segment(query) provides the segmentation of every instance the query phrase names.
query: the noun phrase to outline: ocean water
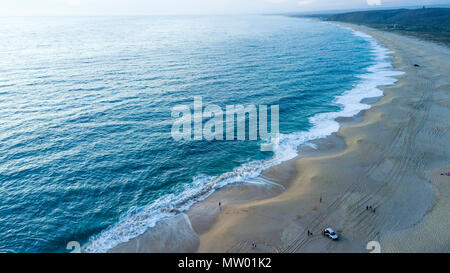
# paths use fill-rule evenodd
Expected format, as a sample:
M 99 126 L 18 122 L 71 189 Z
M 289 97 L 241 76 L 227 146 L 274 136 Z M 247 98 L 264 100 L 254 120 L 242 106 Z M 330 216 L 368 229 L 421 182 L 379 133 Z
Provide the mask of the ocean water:
M 259 175 L 262 170 L 296 156 L 299 146 L 337 131 L 339 125 L 334 119 L 340 116 L 352 116 L 370 106 L 361 103 L 362 98 L 382 96 L 382 92 L 376 87 L 393 83 L 395 74 L 386 58 L 389 52 L 367 35 L 330 24 L 279 16 L 254 16 L 63 17 L 0 18 L 0 252 L 65 252 L 68 241 L 80 241 L 85 251 L 103 252 L 142 233 L 162 219 L 173 216 L 169 209 L 186 210 L 194 203 L 205 198 L 217 189 L 231 183 L 246 183 Z M 280 141 L 274 152 L 260 152 L 260 141 L 174 141 L 170 134 L 172 125 L 171 108 L 180 104 L 193 105 L 194 96 L 202 96 L 204 105 L 213 103 L 223 107 L 234 104 L 280 105 Z

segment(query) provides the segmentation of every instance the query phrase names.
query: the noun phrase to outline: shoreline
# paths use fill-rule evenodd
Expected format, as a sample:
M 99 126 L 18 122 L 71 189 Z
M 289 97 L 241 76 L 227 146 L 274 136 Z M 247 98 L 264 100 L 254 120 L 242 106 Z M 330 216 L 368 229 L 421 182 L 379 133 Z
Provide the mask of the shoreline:
M 317 168 L 321 161 L 333 160 L 354 151 L 357 145 L 365 142 L 364 132 L 360 132 L 356 139 L 347 137 L 346 130 L 359 130 L 368 124 L 368 115 L 374 115 L 372 110 L 363 110 L 356 116 L 338 119 L 339 131 L 324 139 L 317 140 L 319 149 L 313 149 L 305 144 L 301 152 L 302 156 L 282 163 L 264 171 L 261 178 L 274 183 L 272 187 L 267 188 L 256 185 L 241 184 L 229 185 L 218 190 L 204 200 L 192 206 L 188 211 L 167 221 L 163 221 L 149 231 L 127 242 L 114 247 L 110 252 L 273 252 L 322 252 L 326 251 L 365 252 L 365 246 L 359 238 L 347 232 L 344 223 L 334 224 L 333 228 L 342 234 L 341 246 L 337 249 L 319 235 L 324 221 L 331 225 L 330 219 L 341 222 L 336 215 L 330 215 L 330 208 L 342 215 L 346 214 L 345 210 L 356 200 L 360 201 L 367 197 L 373 189 L 364 195 L 359 192 L 363 183 L 348 183 L 343 179 L 335 185 L 327 184 L 321 170 Z M 400 83 L 382 88 L 384 96 L 376 100 L 369 100 L 365 102 L 373 106 L 384 105 L 395 93 L 389 94 Z M 353 29 L 380 32 L 363 27 L 339 23 L 339 25 Z M 430 191 L 425 187 L 427 194 L 423 197 L 428 205 L 426 211 L 432 207 Z M 380 234 L 382 226 L 378 232 L 372 227 L 370 235 L 379 241 L 384 234 Z M 305 238 L 306 229 L 313 229 L 314 236 Z M 248 246 L 255 240 L 259 247 L 255 250 Z M 385 213 L 380 205 L 377 215 Z M 378 196 L 374 204 L 381 201 L 383 196 Z M 393 63 L 396 70 L 403 65 Z M 218 208 L 217 203 L 222 201 L 222 207 Z M 299 212 L 292 212 L 300 205 Z M 350 193 L 341 191 L 348 188 Z M 420 209 L 418 214 L 425 214 Z M 382 36 L 374 38 L 379 41 Z M 395 48 L 388 47 L 395 52 Z M 380 186 L 381 190 L 387 186 Z M 414 215 L 421 219 L 420 215 Z M 324 200 L 318 202 L 319 198 Z M 391 242 L 398 240 L 394 238 Z M 394 246 L 389 247 L 394 250 Z
M 285 192 L 273 198 L 228 206 L 220 215 L 212 228 L 199 236 L 199 252 L 367 252 L 367 242 L 375 240 L 380 242 L 382 252 L 449 252 L 448 219 L 448 191 L 446 177 L 439 174 L 449 169 L 449 142 L 445 141 L 449 133 L 449 80 L 442 71 L 448 71 L 450 64 L 449 49 L 433 43 L 365 27 L 338 23 L 343 26 L 367 33 L 395 53 L 391 61 L 395 69 L 406 72 L 395 85 L 381 87 L 385 95 L 372 104 L 372 108 L 361 113 L 359 122 L 350 122 L 341 126 L 337 134 L 346 144 L 342 151 L 313 157 L 302 157 L 296 161 L 297 175 Z M 336 244 L 320 235 L 321 229 L 332 226 L 342 237 Z M 377 209 L 375 213 L 364 210 L 369 205 Z M 256 250 L 250 248 L 251 241 L 259 245 Z M 306 236 L 306 230 L 312 230 L 313 236 Z M 415 63 L 421 64 L 417 69 Z

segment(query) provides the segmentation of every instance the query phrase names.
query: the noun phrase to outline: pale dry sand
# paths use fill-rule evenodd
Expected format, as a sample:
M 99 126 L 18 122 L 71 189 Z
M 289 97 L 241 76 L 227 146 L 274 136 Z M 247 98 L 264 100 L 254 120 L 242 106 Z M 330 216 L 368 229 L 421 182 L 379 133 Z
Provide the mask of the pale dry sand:
M 366 252 L 367 242 L 374 240 L 380 242 L 382 252 L 449 252 L 450 240 L 450 177 L 440 175 L 450 170 L 450 83 L 450 48 L 396 34 L 347 24 L 345 25 L 369 34 L 395 52 L 392 61 L 395 69 L 406 72 L 395 85 L 382 88 L 386 95 L 373 104 L 371 109 L 354 118 L 359 122 L 345 121 L 337 134 L 344 140 L 345 146 L 332 153 L 299 158 L 295 163 L 297 174 L 285 192 L 268 199 L 228 205 L 217 215 L 214 224 L 199 236 L 198 252 Z M 320 234 L 322 230 L 330 225 L 341 235 L 340 241 L 331 241 Z M 365 210 L 368 205 L 377 208 L 375 213 Z M 250 248 L 251 242 L 256 242 L 258 247 L 254 249 Z M 313 231 L 313 236 L 307 236 L 307 230 Z

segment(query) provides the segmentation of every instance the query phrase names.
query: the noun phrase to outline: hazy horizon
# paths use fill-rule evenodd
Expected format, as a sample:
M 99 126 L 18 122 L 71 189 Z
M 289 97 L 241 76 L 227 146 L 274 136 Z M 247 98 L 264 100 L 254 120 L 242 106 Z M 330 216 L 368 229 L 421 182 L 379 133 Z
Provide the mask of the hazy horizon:
M 450 1 L 434 0 L 413 1 L 409 0 L 347 0 L 343 1 L 323 0 L 249 0 L 245 1 L 233 0 L 193 0 L 189 1 L 179 0 L 152 0 L 148 1 L 142 0 L 50 0 L 35 1 L 27 0 L 15 0 L 13 1 L 6 1 L 0 5 L 0 16 L 106 16 L 129 15 L 196 15 L 219 14 L 252 14 L 318 12 L 323 11 L 361 9 L 402 7 L 406 6 L 439 5 L 450 4 Z

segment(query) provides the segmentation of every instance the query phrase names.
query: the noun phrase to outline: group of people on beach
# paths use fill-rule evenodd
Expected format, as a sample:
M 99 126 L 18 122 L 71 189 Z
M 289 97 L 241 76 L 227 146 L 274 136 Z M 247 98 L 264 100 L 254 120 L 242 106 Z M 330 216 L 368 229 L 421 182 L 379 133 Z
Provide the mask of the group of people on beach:
M 366 210 L 368 211 L 369 210 L 373 212 L 374 214 L 376 212 L 376 208 L 371 206 L 370 204 L 370 206 L 366 206 Z

